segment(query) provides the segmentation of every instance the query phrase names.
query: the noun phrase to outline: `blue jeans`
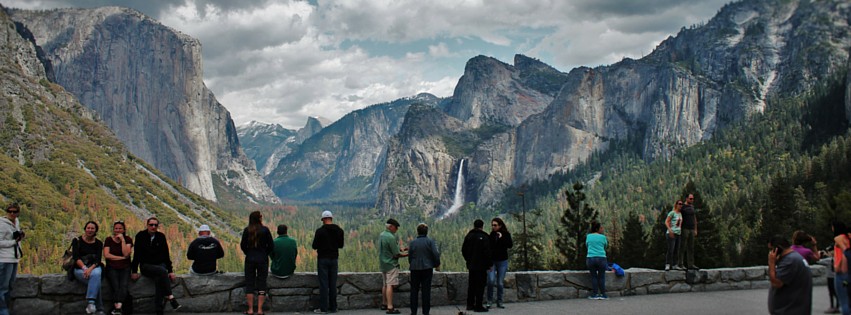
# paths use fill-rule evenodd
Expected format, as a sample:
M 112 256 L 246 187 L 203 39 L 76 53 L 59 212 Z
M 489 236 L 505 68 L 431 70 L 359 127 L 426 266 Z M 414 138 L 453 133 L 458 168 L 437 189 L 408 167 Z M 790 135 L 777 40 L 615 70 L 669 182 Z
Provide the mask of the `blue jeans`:
M 508 260 L 501 261 L 494 261 L 494 265 L 491 271 L 488 272 L 487 293 L 487 300 L 489 303 L 493 301 L 493 293 L 495 284 L 497 288 L 497 297 L 496 301 L 501 304 L 503 302 L 504 290 L 504 281 L 507 270 L 508 264 Z
M 101 289 L 102 267 L 95 267 L 91 272 L 88 279 L 84 279 L 84 270 L 76 268 L 74 270 L 74 275 L 77 280 L 87 285 L 86 298 L 89 301 L 94 301 L 96 306 L 98 310 L 103 310 L 100 293 Z
M 318 275 L 320 286 L 320 310 L 326 312 L 330 311 L 335 313 L 337 310 L 337 300 L 336 302 L 337 291 L 336 286 L 338 270 L 338 259 L 326 259 L 318 259 L 317 264 Z
M 410 279 L 411 287 L 410 302 L 411 314 L 416 315 L 418 306 L 418 297 L 420 290 L 422 293 L 422 314 L 430 314 L 431 287 L 433 275 L 433 269 L 427 269 L 423 270 L 410 270 Z
M 587 267 L 589 271 L 591 276 L 592 288 L 592 295 L 602 294 L 606 294 L 605 285 L 605 274 L 607 267 L 607 261 L 606 257 L 588 257 L 586 260 Z
M 851 314 L 851 308 L 849 308 L 849 297 L 847 287 L 842 283 L 851 281 L 851 275 L 848 273 L 840 273 L 835 273 L 834 286 L 839 306 L 843 315 L 847 315 Z
M 18 263 L 0 263 L 0 315 L 8 315 L 10 314 L 8 306 L 11 301 L 10 292 L 15 280 L 17 271 Z

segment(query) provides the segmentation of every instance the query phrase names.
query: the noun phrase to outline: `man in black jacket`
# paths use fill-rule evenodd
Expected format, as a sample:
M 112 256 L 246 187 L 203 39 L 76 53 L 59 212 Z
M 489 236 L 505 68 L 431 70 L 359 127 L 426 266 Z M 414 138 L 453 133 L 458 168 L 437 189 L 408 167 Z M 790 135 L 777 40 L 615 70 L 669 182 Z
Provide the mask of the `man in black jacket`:
M 483 306 L 484 290 L 487 278 L 487 270 L 492 266 L 489 235 L 483 231 L 484 222 L 480 219 L 474 220 L 474 228 L 467 235 L 462 246 L 462 253 L 469 271 L 468 281 L 467 302 L 467 310 L 472 310 L 476 312 L 486 312 L 489 310 Z
M 320 305 L 318 309 L 314 310 L 314 313 L 323 314 L 330 312 L 337 312 L 336 293 L 336 284 L 338 269 L 339 248 L 343 248 L 344 238 L 343 230 L 337 225 L 333 223 L 333 214 L 329 211 L 324 211 L 321 216 L 323 224 L 320 228 L 316 230 L 312 246 L 313 249 L 317 250 L 317 268 L 320 285 Z
M 134 256 L 131 265 L 131 279 L 136 280 L 140 278 L 139 270 L 141 270 L 141 274 L 151 278 L 155 283 L 155 292 L 154 301 L 156 314 L 163 314 L 166 302 L 170 302 L 173 309 L 178 310 L 181 306 L 173 296 L 171 288 L 170 281 L 174 281 L 175 277 L 172 266 L 172 262 L 170 258 L 167 240 L 164 234 L 157 231 L 159 224 L 159 220 L 155 217 L 147 218 L 147 226 L 146 230 L 141 231 L 136 234 L 134 242 L 135 246 Z
M 190 273 L 197 275 L 212 275 L 217 273 L 217 265 L 216 260 L 224 257 L 224 252 L 222 246 L 218 240 L 211 235 L 211 230 L 209 226 L 205 224 L 200 226 L 198 230 L 199 236 L 189 246 L 187 252 L 187 260 L 193 260 L 193 264 L 190 268 Z

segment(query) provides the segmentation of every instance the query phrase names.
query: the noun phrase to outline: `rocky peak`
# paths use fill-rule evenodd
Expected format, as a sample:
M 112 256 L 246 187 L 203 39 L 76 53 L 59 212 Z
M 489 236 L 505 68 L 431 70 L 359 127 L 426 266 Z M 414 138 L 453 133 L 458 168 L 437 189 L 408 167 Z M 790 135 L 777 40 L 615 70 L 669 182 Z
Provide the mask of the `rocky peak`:
M 490 57 L 478 56 L 469 60 L 465 68 L 465 72 L 456 86 L 453 98 L 446 108 L 446 112 L 451 116 L 461 120 L 473 128 L 491 124 L 515 126 L 530 116 L 541 112 L 552 100 L 560 86 L 559 81 L 565 79 L 565 75 L 530 58 L 519 55 L 514 59 L 520 63 L 521 67 L 509 65 Z
M 320 131 L 326 124 L 322 122 L 319 118 L 315 117 L 308 117 L 305 126 L 297 131 L 297 136 L 295 140 L 296 143 L 302 143 L 306 139 L 314 135 Z
M 164 26 L 134 10 L 116 7 L 104 7 L 95 9 L 67 9 L 43 11 L 11 10 L 12 18 L 27 27 L 52 64 L 57 82 L 79 98 L 81 103 L 97 112 L 133 154 L 148 162 L 192 191 L 210 200 L 217 200 L 212 176 L 219 176 L 227 184 L 249 193 L 252 200 L 278 202 L 275 197 L 256 171 L 252 162 L 242 152 L 233 122 L 228 111 L 219 103 L 203 83 L 200 44 L 197 40 Z

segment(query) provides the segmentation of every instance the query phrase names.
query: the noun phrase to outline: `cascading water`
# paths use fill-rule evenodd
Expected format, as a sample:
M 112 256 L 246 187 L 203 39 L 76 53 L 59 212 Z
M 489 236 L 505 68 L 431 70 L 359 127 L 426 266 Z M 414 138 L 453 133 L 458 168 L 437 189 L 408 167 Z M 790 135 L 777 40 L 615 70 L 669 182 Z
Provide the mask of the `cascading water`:
M 455 194 L 453 203 L 451 206 L 441 218 L 442 219 L 446 218 L 456 213 L 463 206 L 464 202 L 464 189 L 463 185 L 464 181 L 463 168 L 465 159 L 462 159 L 459 167 L 456 184 Z

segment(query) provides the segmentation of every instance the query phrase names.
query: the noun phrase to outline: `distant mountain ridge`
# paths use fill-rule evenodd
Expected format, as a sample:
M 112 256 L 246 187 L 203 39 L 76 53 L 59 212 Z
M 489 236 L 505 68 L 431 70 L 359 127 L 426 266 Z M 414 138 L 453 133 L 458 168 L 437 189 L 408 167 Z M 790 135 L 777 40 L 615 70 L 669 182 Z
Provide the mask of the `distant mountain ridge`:
M 278 124 L 268 124 L 254 121 L 238 126 L 237 127 L 237 133 L 243 148 L 247 156 L 254 160 L 255 164 L 261 175 L 265 176 L 272 172 L 277 165 L 279 161 L 291 153 L 294 147 L 300 144 L 306 139 L 319 132 L 327 122 L 323 123 L 320 118 L 314 117 L 309 117 L 304 127 L 296 131 L 285 128 Z
M 277 199 L 241 149 L 230 113 L 220 104 L 204 84 L 202 74 L 200 44 L 197 40 L 164 26 L 134 10 L 116 7 L 104 7 L 95 9 L 68 9 L 41 11 L 9 10 L 12 18 L 24 25 L 30 31 L 52 65 L 57 82 L 79 98 L 82 103 L 94 110 L 132 152 L 191 190 L 210 200 L 216 201 L 213 176 L 217 176 L 227 185 L 250 194 L 247 198 L 252 201 L 277 203 Z

